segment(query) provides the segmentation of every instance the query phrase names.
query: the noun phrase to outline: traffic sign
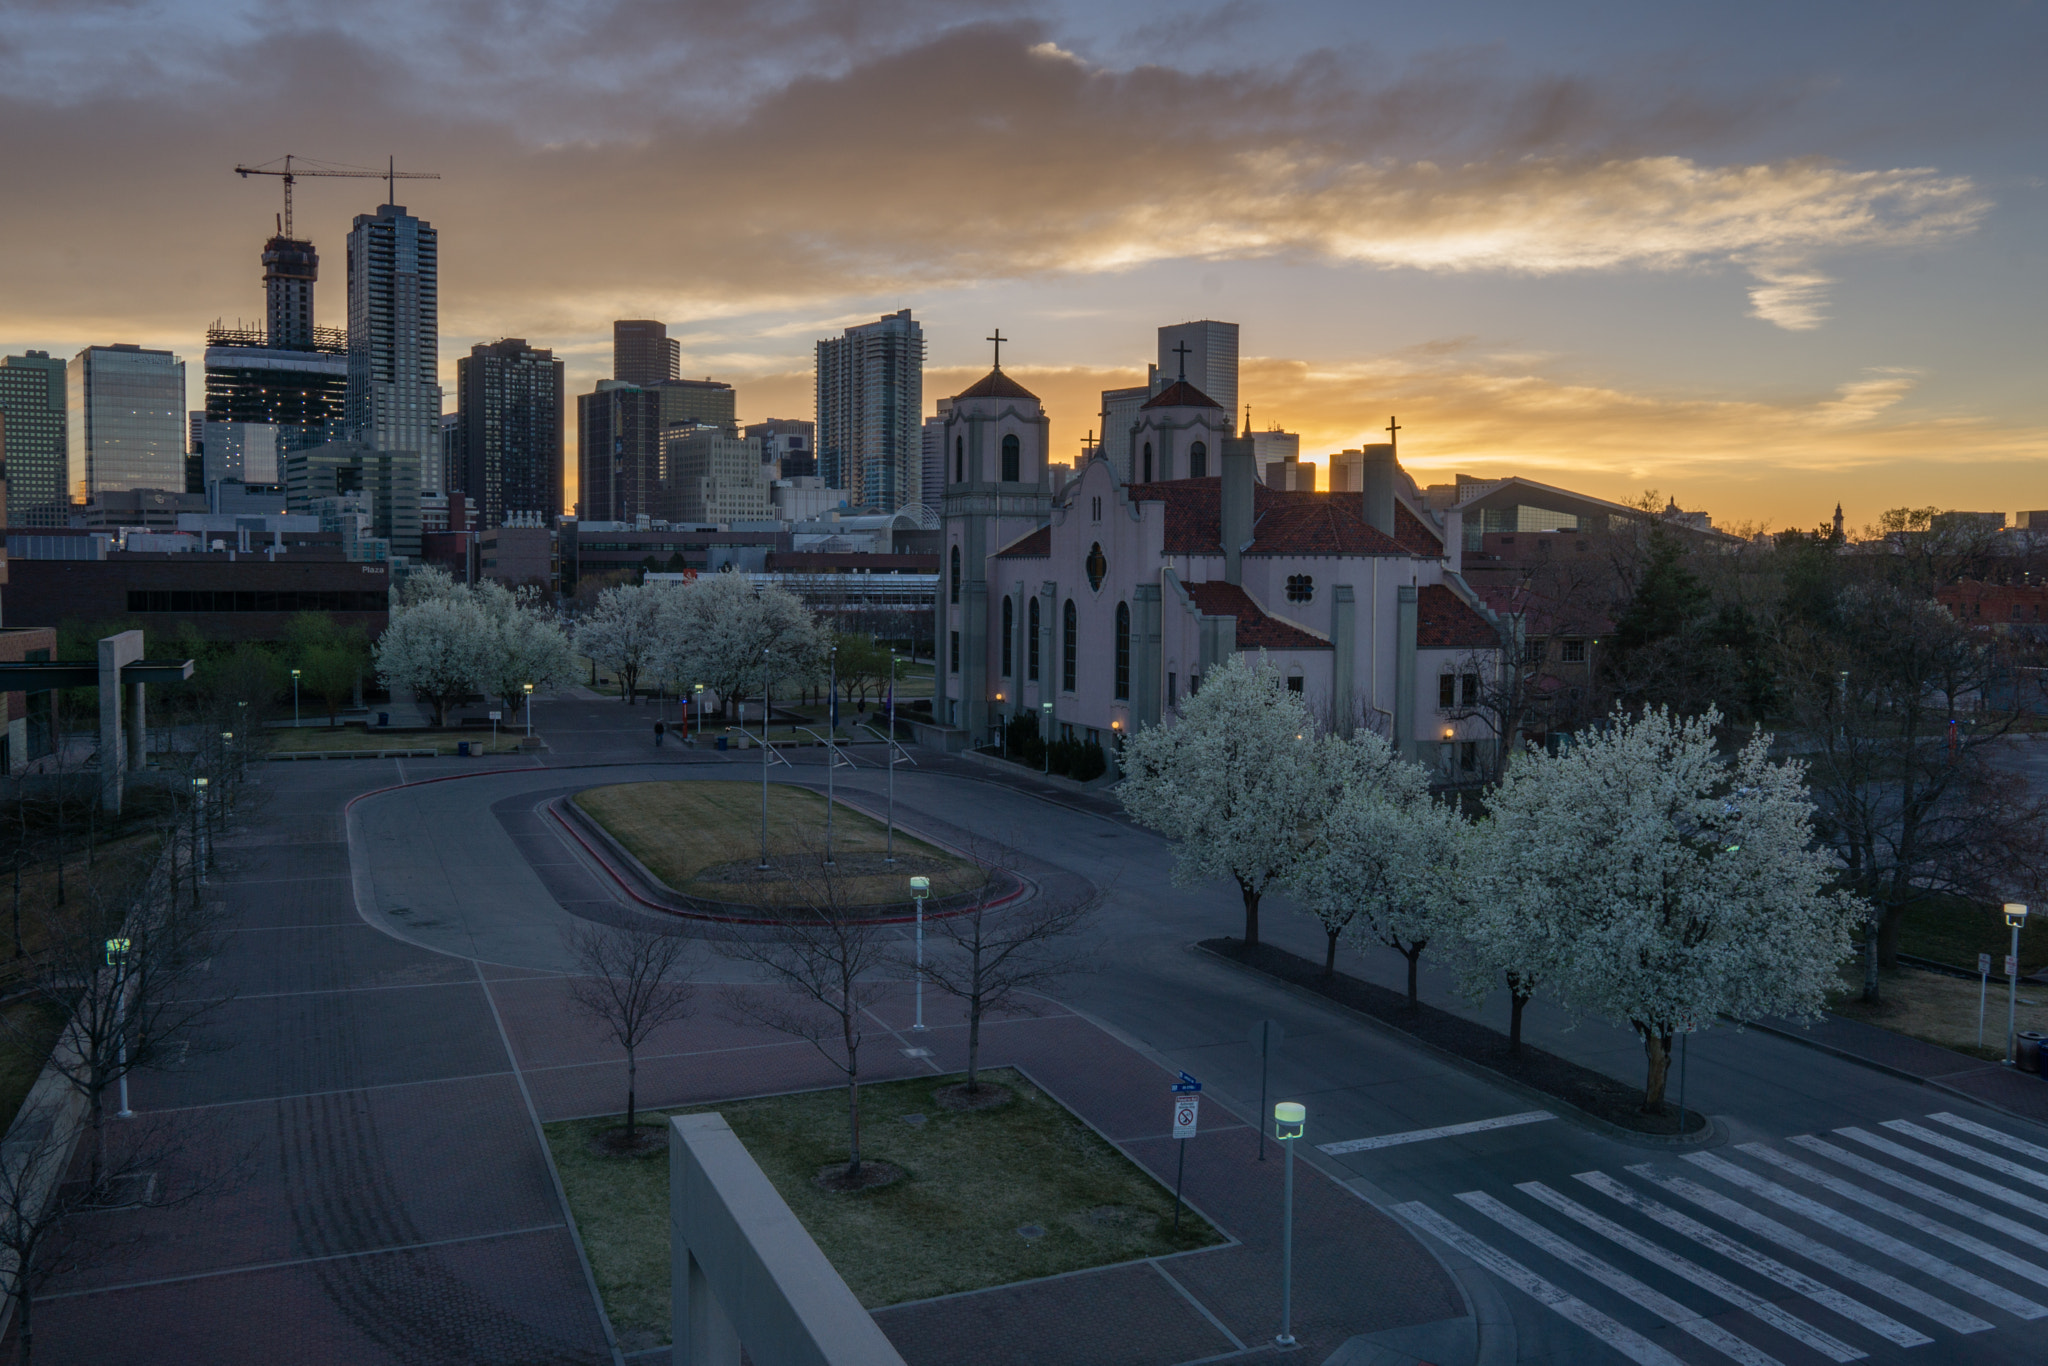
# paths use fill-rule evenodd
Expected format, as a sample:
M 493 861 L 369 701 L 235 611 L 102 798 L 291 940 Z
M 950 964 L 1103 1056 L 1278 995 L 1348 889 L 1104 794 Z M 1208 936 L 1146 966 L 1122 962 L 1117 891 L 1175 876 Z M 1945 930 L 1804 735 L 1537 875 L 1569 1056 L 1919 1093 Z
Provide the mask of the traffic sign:
M 2004 960 L 2004 973 L 2010 978 L 2016 977 L 2018 964 L 2015 956 L 2007 955 Z
M 1176 1139 L 1187 1139 L 1195 1136 L 1197 1129 L 1199 1098 L 1193 1095 L 1182 1095 L 1176 1097 L 1173 1103 L 1173 1116 L 1172 1137 Z
M 1178 1080 L 1170 1086 L 1171 1091 L 1177 1094 L 1192 1094 L 1199 1093 L 1202 1088 L 1202 1084 L 1185 1071 L 1180 1071 Z
M 1980 975 L 1988 975 L 1991 969 L 1991 955 L 1987 953 L 1978 954 Z
M 501 720 L 501 710 L 493 710 L 488 713 L 488 719 L 494 722 Z

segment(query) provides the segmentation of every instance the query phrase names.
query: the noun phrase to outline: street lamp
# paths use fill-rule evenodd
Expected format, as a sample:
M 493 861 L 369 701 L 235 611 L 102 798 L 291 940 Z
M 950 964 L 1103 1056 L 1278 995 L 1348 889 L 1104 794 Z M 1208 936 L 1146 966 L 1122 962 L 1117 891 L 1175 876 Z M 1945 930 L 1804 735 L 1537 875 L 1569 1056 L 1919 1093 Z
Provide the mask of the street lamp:
M 1052 740 L 1052 731 L 1054 703 L 1050 701 L 1041 703 L 1045 718 L 1045 774 L 1049 777 L 1050 769 L 1050 751 Z
M 210 846 L 207 840 L 205 801 L 209 780 L 204 776 L 197 776 L 192 779 L 195 791 L 195 864 L 202 872 L 209 862 Z
M 892 864 L 896 862 L 893 852 L 893 777 L 897 761 L 896 694 L 901 657 L 891 650 L 891 677 L 888 700 L 888 738 L 885 753 L 888 764 L 885 864 Z
M 836 737 L 836 658 L 837 648 L 836 644 L 828 648 L 829 679 L 828 683 L 827 770 L 827 807 L 826 814 L 824 864 L 834 866 L 832 849 L 834 789 L 834 774 L 837 764 Z
M 693 704 L 696 714 L 696 736 L 701 740 L 704 684 L 698 683 L 693 686 Z
M 295 667 L 291 672 L 294 689 L 294 726 L 296 730 L 300 723 L 300 702 L 299 698 L 301 670 Z
M 923 1032 L 926 1028 L 922 1016 L 923 976 L 923 936 L 924 904 L 929 892 L 929 879 L 923 875 L 910 878 L 910 885 L 916 906 L 916 1019 L 912 1027 L 914 1031 Z
M 1305 1127 L 1305 1106 L 1295 1102 L 1279 1102 L 1274 1107 L 1274 1133 L 1286 1152 L 1283 1218 L 1283 1233 L 1282 1326 L 1274 1343 L 1283 1348 L 1293 1348 L 1297 1343 L 1291 1332 L 1291 1279 L 1294 1165 L 1294 1141 L 1302 1137 Z
M 2028 916 L 2028 906 L 2023 903 L 2005 903 L 2003 907 L 2005 923 L 2011 930 L 2011 949 L 2007 964 L 2009 1004 L 2007 1049 L 2005 1061 L 2008 1066 L 2016 1063 L 2016 995 L 2018 971 L 2019 936 Z
M 762 720 L 762 757 L 761 778 L 762 784 L 760 870 L 764 871 L 769 868 L 767 840 L 768 836 L 768 785 L 769 763 L 768 740 L 768 719 L 772 706 L 767 670 L 770 652 L 769 648 L 763 647 L 763 684 L 764 700 Z
M 134 1116 L 129 1101 L 127 1057 L 126 985 L 127 967 L 131 944 L 128 938 L 110 938 L 105 941 L 106 963 L 116 969 L 116 1022 L 119 1044 L 118 1062 L 119 1068 L 119 1107 L 116 1117 L 124 1119 Z
M 526 736 L 530 739 L 532 735 L 531 724 L 531 706 L 534 687 L 533 683 L 525 683 L 523 687 L 526 713 Z

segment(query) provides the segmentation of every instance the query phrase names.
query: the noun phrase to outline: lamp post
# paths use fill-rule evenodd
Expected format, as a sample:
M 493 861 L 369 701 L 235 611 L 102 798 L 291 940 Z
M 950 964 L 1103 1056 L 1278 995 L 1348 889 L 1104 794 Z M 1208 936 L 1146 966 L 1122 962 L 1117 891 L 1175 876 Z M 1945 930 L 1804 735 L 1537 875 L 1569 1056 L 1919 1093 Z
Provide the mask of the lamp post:
M 701 740 L 704 684 L 698 683 L 693 686 L 693 707 L 695 711 L 696 731 L 697 738 Z
M 916 1015 L 912 1030 L 921 1032 L 926 1029 L 922 1016 L 923 978 L 923 925 L 925 900 L 929 893 L 929 878 L 917 875 L 909 880 L 916 907 Z
M 763 678 L 764 700 L 762 719 L 761 815 L 760 858 L 758 869 L 764 871 L 769 869 L 767 841 L 768 815 L 768 773 L 769 769 L 768 742 L 768 715 L 772 705 L 767 674 L 769 648 L 763 647 Z
M 827 808 L 826 813 L 824 862 L 828 867 L 834 864 L 832 852 L 834 787 L 834 772 L 837 764 L 836 737 L 836 656 L 837 648 L 836 644 L 828 648 L 829 680 L 828 684 L 827 773 Z
M 209 865 L 211 849 L 207 836 L 206 798 L 209 781 L 206 776 L 198 776 L 193 779 L 195 794 L 195 864 L 202 872 Z
M 2019 936 L 2028 916 L 2028 906 L 2023 903 L 2005 903 L 2003 907 L 2005 922 L 2011 930 L 2011 951 L 2007 962 L 2008 990 L 2008 1027 L 2005 1063 L 2010 1066 L 2016 1064 L 2016 995 L 2018 971 Z
M 530 739 L 532 735 L 531 722 L 531 708 L 534 685 L 526 682 L 523 687 L 526 715 L 526 737 Z
M 301 670 L 295 667 L 291 672 L 294 690 L 294 724 L 295 730 L 300 724 L 300 684 Z
M 1283 1229 L 1282 1326 L 1274 1343 L 1283 1348 L 1293 1348 L 1297 1343 L 1291 1332 L 1291 1281 L 1294 1168 L 1294 1142 L 1302 1137 L 1305 1127 L 1305 1106 L 1295 1102 L 1280 1102 L 1275 1105 L 1273 1114 L 1275 1138 L 1280 1141 L 1286 1153 L 1284 1185 Z
M 1045 774 L 1049 777 L 1050 769 L 1050 750 L 1052 742 L 1052 732 L 1054 704 L 1050 701 L 1041 703 L 1045 718 Z
M 888 737 L 886 753 L 888 764 L 885 864 L 892 864 L 896 861 L 893 852 L 893 776 L 897 761 L 896 703 L 897 671 L 903 659 L 891 650 L 891 678 L 888 701 Z

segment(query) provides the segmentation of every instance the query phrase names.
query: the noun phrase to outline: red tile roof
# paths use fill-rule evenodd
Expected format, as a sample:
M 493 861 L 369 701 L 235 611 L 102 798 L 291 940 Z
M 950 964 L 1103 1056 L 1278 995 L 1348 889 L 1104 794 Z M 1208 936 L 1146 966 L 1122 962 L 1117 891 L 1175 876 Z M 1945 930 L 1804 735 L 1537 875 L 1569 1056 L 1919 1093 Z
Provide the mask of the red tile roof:
M 1254 541 L 1248 553 L 1255 556 L 1298 555 L 1441 556 L 1441 544 L 1406 508 L 1397 508 L 1397 537 L 1390 538 L 1365 522 L 1360 494 L 1277 490 L 1254 484 Z M 1221 477 L 1134 484 L 1128 489 L 1132 500 L 1164 502 L 1166 518 L 1163 549 L 1167 554 L 1221 554 Z
M 1204 616 L 1232 616 L 1236 618 L 1235 636 L 1237 648 L 1285 650 L 1332 649 L 1331 643 L 1300 628 L 1266 615 L 1241 587 L 1223 582 L 1185 583 L 1183 588 Z
M 978 398 L 1020 398 L 1037 402 L 1036 396 L 998 369 L 994 369 L 980 380 L 957 395 L 955 399 Z
M 1220 405 L 1184 379 L 1179 379 L 1142 405 L 1142 409 L 1169 407 L 1203 407 L 1220 409 Z
M 1442 648 L 1487 650 L 1500 648 L 1501 642 L 1495 629 L 1447 585 L 1423 585 L 1418 594 L 1417 645 L 1421 648 Z
M 1050 554 L 1050 526 L 1044 526 L 1026 534 L 995 553 L 997 558 L 1047 558 Z

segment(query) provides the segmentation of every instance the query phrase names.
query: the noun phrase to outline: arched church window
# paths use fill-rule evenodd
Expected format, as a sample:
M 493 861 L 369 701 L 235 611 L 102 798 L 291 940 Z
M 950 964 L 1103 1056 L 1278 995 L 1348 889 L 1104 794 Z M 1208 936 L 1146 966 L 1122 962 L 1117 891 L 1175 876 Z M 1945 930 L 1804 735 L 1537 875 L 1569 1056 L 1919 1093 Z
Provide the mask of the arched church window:
M 1027 680 L 1036 682 L 1040 676 L 1040 655 L 1041 615 L 1039 599 L 1034 595 L 1029 601 L 1027 615 Z
M 1311 575 L 1289 575 L 1286 581 L 1285 593 L 1288 602 L 1305 603 L 1312 601 L 1314 596 L 1314 583 Z
M 1153 479 L 1153 452 L 1151 443 L 1147 442 L 1143 445 L 1142 462 L 1143 477 L 1142 482 L 1150 483 Z
M 1064 691 L 1073 692 L 1076 686 L 1076 655 L 1078 631 L 1078 615 L 1075 603 L 1070 597 L 1065 603 L 1063 625 L 1062 676 L 1062 687 Z
M 1201 478 L 1206 476 L 1207 451 L 1205 443 L 1196 440 L 1189 448 L 1189 478 Z
M 1084 567 L 1092 591 L 1099 591 L 1107 569 L 1106 558 L 1099 543 L 1094 543 L 1086 559 Z
M 1115 627 L 1115 659 L 1114 696 L 1119 699 L 1130 698 L 1131 654 L 1131 619 L 1128 604 L 1121 601 L 1116 606 Z
M 1020 478 L 1021 453 L 1019 439 L 1013 434 L 1003 436 L 1001 447 L 1001 479 L 1006 482 L 1017 482 Z
M 964 438 L 956 436 L 955 449 L 955 465 L 954 482 L 964 482 Z
M 1001 611 L 1002 640 L 1001 653 L 1001 674 L 1005 677 L 1011 676 L 1013 672 L 1014 605 L 1011 598 L 1006 594 L 1002 600 Z
M 961 555 L 959 547 L 956 545 L 951 548 L 950 563 L 949 602 L 955 605 L 960 603 L 961 573 Z

